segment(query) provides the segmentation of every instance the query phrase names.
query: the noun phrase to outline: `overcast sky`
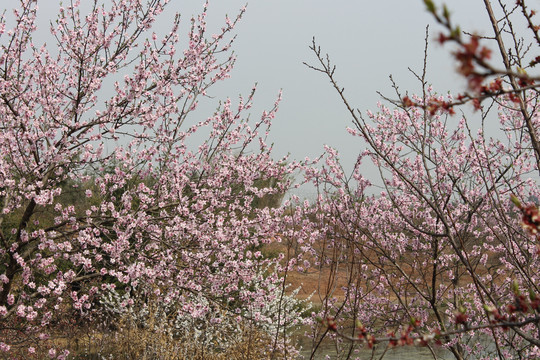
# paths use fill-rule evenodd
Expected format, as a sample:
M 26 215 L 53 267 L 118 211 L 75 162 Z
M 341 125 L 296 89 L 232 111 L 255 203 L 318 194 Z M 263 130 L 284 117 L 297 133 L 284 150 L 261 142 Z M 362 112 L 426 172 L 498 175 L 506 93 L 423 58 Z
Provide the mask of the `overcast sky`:
M 211 89 L 212 100 L 204 102 L 196 116 L 211 116 L 219 100 L 230 96 L 234 101 L 239 94 L 248 95 L 254 83 L 259 83 L 252 116 L 259 116 L 262 110 L 271 108 L 280 89 L 283 89 L 283 101 L 274 123 L 271 136 L 277 158 L 289 153 L 292 159 L 314 158 L 322 153 L 324 144 L 337 148 L 346 167 L 351 168 L 363 146 L 344 130 L 351 125 L 350 117 L 326 78 L 303 65 L 303 61 L 314 63 L 315 57 L 309 49 L 313 36 L 324 52 L 328 52 L 337 68 L 336 76 L 353 106 L 363 111 L 375 108 L 380 98 L 376 91 L 393 96 L 388 77 L 391 73 L 402 91 L 419 92 L 419 84 L 409 72 L 408 67 L 421 72 L 426 26 L 430 25 L 429 33 L 433 40 L 441 30 L 420 0 L 251 0 L 247 5 L 247 11 L 236 29 L 237 38 L 233 46 L 238 58 L 231 78 Z M 429 49 L 428 79 L 439 93 L 461 89 L 464 83 L 455 73 L 455 65 L 449 57 L 450 48 L 444 48 L 433 41 Z M 487 32 L 487 21 L 481 0 L 453 0 L 448 2 L 455 23 L 459 23 L 463 29 L 482 34 Z M 208 30 L 216 32 L 224 23 L 225 14 L 234 15 L 247 3 L 242 0 L 211 0 L 208 12 Z M 176 12 L 182 13 L 184 28 L 180 31 L 187 32 L 190 16 L 201 12 L 203 0 L 171 0 L 164 18 L 156 24 L 165 31 L 169 26 L 167 18 Z M 52 14 L 57 2 L 49 0 L 39 2 L 41 11 Z
M 248 3 L 246 14 L 237 28 L 238 37 L 234 46 L 238 59 L 232 77 L 211 92 L 219 98 L 247 94 L 254 83 L 259 83 L 253 115 L 258 115 L 257 111 L 271 106 L 278 91 L 283 89 L 283 101 L 273 126 L 272 135 L 277 155 L 291 154 L 292 159 L 302 159 L 307 156 L 314 157 L 322 153 L 324 143 L 337 148 L 346 167 L 351 168 L 363 146 L 346 132 L 346 127 L 351 126 L 350 117 L 326 78 L 321 74 L 307 68 L 302 62 L 314 62 L 315 58 L 309 49 L 313 36 L 324 51 L 329 53 L 337 69 L 337 78 L 354 106 L 361 110 L 374 109 L 381 98 L 376 91 L 393 96 L 388 76 L 392 75 L 402 90 L 419 91 L 419 84 L 409 72 L 408 67 L 421 72 L 426 26 L 430 25 L 429 33 L 433 40 L 442 29 L 426 11 L 422 0 L 271 0 L 253 0 Z M 435 41 L 429 47 L 428 78 L 438 92 L 461 89 L 464 83 L 455 72 L 455 65 L 449 57 L 451 48 L 439 46 Z M 486 34 L 488 25 L 481 1 L 453 0 L 448 2 L 455 22 L 472 32 Z M 220 25 L 225 13 L 232 14 L 246 2 L 237 0 L 211 1 L 209 11 L 209 26 Z M 171 8 L 190 16 L 200 7 L 200 1 L 172 0 Z

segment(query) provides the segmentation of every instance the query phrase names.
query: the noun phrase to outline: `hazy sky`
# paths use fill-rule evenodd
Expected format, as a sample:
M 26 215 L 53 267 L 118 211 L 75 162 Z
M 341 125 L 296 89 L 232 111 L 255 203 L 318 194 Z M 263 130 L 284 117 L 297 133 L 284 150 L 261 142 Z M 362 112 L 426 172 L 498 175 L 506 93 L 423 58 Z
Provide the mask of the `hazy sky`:
M 350 117 L 326 78 L 321 74 L 307 68 L 302 62 L 314 62 L 315 58 L 309 49 L 313 36 L 324 51 L 329 53 L 337 69 L 336 76 L 353 105 L 361 110 L 374 109 L 381 98 L 376 91 L 393 96 L 388 77 L 391 73 L 402 90 L 418 91 L 420 85 L 409 72 L 408 67 L 420 72 L 422 66 L 426 25 L 430 25 L 429 33 L 434 40 L 441 29 L 426 10 L 422 0 L 323 0 L 253 0 L 248 3 L 246 15 L 236 29 L 238 37 L 234 45 L 238 60 L 231 78 L 211 92 L 219 98 L 247 93 L 256 81 L 259 89 L 252 116 L 258 116 L 257 110 L 271 107 L 279 89 L 283 89 L 283 101 L 273 126 L 272 135 L 277 156 L 291 152 L 292 159 L 302 159 L 306 156 L 315 157 L 323 152 L 323 145 L 327 144 L 337 148 L 346 167 L 352 167 L 363 145 L 349 135 L 345 129 L 351 125 Z M 434 41 L 429 47 L 428 79 L 440 93 L 460 89 L 464 83 L 455 72 L 455 65 L 449 57 L 450 47 L 442 47 Z M 485 33 L 488 25 L 481 1 L 453 0 L 448 2 L 455 21 L 473 32 Z M 246 2 L 236 0 L 216 1 L 209 3 L 209 25 L 220 26 L 224 13 L 233 14 Z M 194 13 L 200 6 L 200 1 L 172 0 L 171 7 L 187 15 Z
M 336 77 L 344 88 L 352 105 L 363 111 L 375 108 L 380 98 L 376 90 L 393 97 L 388 77 L 391 73 L 402 90 L 419 91 L 419 84 L 406 68 L 421 71 L 426 25 L 430 25 L 429 33 L 434 40 L 441 29 L 426 10 L 422 0 L 253 0 L 247 4 L 247 11 L 236 29 L 237 38 L 233 46 L 238 58 L 232 77 L 211 89 L 210 94 L 216 98 L 203 102 L 196 115 L 203 117 L 211 116 L 219 100 L 230 96 L 234 101 L 239 94 L 248 95 L 254 83 L 259 83 L 252 116 L 257 118 L 263 110 L 271 108 L 280 89 L 283 89 L 283 100 L 272 129 L 271 140 L 274 144 L 276 158 L 290 153 L 292 159 L 314 158 L 322 153 L 324 143 L 337 148 L 346 167 L 351 168 L 363 146 L 358 140 L 349 136 L 345 129 L 351 125 L 350 117 L 326 78 L 321 74 L 307 68 L 302 62 L 315 62 L 315 57 L 309 49 L 313 36 L 324 51 L 329 53 L 337 68 Z M 429 50 L 428 79 L 440 93 L 460 89 L 464 83 L 455 73 L 455 65 L 448 56 L 452 48 L 442 47 L 433 41 Z M 472 32 L 486 33 L 487 21 L 481 0 L 453 0 L 448 2 L 454 21 Z M 171 0 L 164 18 L 156 24 L 165 31 L 168 27 L 170 16 L 176 12 L 182 13 L 184 26 L 181 31 L 186 35 L 191 15 L 201 12 L 203 0 Z M 224 24 L 225 13 L 234 16 L 246 2 L 241 0 L 211 0 L 208 13 L 209 32 L 216 31 Z M 58 7 L 56 0 L 39 1 L 41 12 L 51 14 Z

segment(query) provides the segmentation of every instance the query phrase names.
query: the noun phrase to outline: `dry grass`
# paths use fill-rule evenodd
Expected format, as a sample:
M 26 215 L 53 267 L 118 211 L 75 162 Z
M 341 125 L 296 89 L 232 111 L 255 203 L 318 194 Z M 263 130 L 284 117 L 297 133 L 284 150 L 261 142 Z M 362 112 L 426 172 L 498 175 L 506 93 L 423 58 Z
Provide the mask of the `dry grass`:
M 231 343 L 226 347 L 205 348 L 196 342 L 176 339 L 163 333 L 150 328 L 146 329 L 126 326 L 121 326 L 117 331 L 106 333 L 95 331 L 89 336 L 79 337 L 75 348 L 71 348 L 75 359 L 108 359 L 129 360 L 133 359 L 150 360 L 158 359 L 167 360 L 238 360 L 265 359 L 269 358 L 268 350 L 270 346 L 270 340 L 264 334 L 253 329 L 245 329 L 235 342 Z
M 113 329 L 101 329 L 97 327 L 87 327 L 74 329 L 70 337 L 67 333 L 54 335 L 49 341 L 51 347 L 70 350 L 70 359 L 83 359 L 100 360 L 104 359 L 125 360 L 139 359 L 146 360 L 239 360 L 271 359 L 272 340 L 269 335 L 251 326 L 242 326 L 241 331 L 234 339 L 226 344 L 216 344 L 212 346 L 203 346 L 187 333 L 180 338 L 169 335 L 156 323 L 143 327 L 135 326 L 132 322 L 122 318 Z M 36 358 L 47 358 L 47 351 L 45 347 L 35 354 Z M 274 358 L 284 358 L 279 352 Z

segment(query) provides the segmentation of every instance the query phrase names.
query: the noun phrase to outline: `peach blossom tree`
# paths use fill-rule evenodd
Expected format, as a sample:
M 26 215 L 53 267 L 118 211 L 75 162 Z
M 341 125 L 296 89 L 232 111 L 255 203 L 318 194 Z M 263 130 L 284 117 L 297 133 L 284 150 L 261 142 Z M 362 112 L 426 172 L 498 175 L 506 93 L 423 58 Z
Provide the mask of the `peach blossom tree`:
M 291 186 L 290 174 L 301 165 L 283 159 L 275 161 L 265 140 L 280 100 L 256 120 L 247 120 L 253 94 L 234 102 L 227 98 L 212 116 L 197 119 L 189 117 L 212 85 L 228 77 L 236 59 L 231 52 L 233 28 L 244 12 L 242 8 L 236 18 L 226 18 L 218 34 L 207 33 L 206 4 L 199 15 L 192 18 L 186 38 L 180 34 L 180 15 L 176 15 L 164 35 L 151 30 L 167 6 L 168 0 L 67 2 L 48 29 L 37 27 L 38 1 L 22 0 L 0 19 L 0 345 L 0 351 L 16 356 L 30 356 L 45 344 L 57 327 L 72 319 L 99 319 L 113 302 L 119 313 L 152 299 L 167 308 L 167 316 L 179 319 L 202 319 L 208 326 L 222 322 L 224 314 L 238 323 L 244 320 L 271 327 L 277 335 L 286 316 L 280 307 L 283 288 L 278 270 L 280 258 L 268 259 L 261 252 L 262 245 L 280 239 L 280 210 L 254 205 L 255 200 L 274 194 L 282 194 Z M 47 350 L 51 357 L 65 358 L 68 354 L 54 348 Z M 207 134 L 204 140 L 193 136 L 197 132 Z M 36 42 L 48 32 L 50 36 L 42 43 Z
M 308 66 L 328 78 L 351 116 L 353 126 L 349 130 L 363 148 L 351 174 L 344 172 L 336 150 L 328 149 L 325 168 L 308 173 L 321 195 L 312 207 L 310 218 L 319 228 L 312 231 L 309 247 L 311 261 L 322 270 L 327 270 L 319 326 L 314 328 L 314 357 L 322 338 L 330 334 L 341 344 L 343 358 L 351 358 L 359 345 L 386 349 L 400 345 L 426 345 L 436 359 L 436 344 L 445 346 L 456 359 L 477 358 L 536 358 L 540 356 L 540 282 L 538 189 L 539 161 L 538 130 L 540 126 L 537 65 L 539 37 L 534 12 L 522 1 L 493 3 L 485 0 L 486 14 L 492 25 L 491 36 L 463 32 L 452 21 L 448 8 L 429 1 L 423 1 L 444 29 L 438 39 L 442 44 L 452 43 L 459 73 L 467 79 L 468 87 L 461 95 L 441 95 L 431 88 L 428 78 L 427 43 L 423 70 L 413 74 L 421 84 L 420 95 L 402 93 L 394 83 L 395 94 L 373 112 L 355 109 L 338 83 L 335 67 L 314 41 L 315 64 Z M 372 163 L 379 170 L 380 180 L 366 179 L 364 172 L 365 163 Z M 458 107 L 471 102 L 475 111 L 458 113 Z M 517 23 L 523 19 L 528 26 L 524 33 L 518 32 Z

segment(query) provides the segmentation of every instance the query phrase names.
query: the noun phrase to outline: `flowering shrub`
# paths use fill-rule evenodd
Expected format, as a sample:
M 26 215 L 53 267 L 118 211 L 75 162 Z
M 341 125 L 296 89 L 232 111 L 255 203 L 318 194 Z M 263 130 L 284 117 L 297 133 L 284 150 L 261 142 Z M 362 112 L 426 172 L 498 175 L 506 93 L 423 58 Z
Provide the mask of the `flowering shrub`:
M 255 331 L 265 335 L 267 340 L 271 345 L 267 350 L 270 355 L 274 350 L 278 353 L 285 352 L 292 358 L 297 353 L 288 335 L 283 338 L 283 334 L 288 334 L 303 322 L 301 312 L 308 310 L 310 306 L 307 300 L 299 300 L 294 297 L 298 294 L 299 288 L 287 295 L 283 294 L 282 284 L 276 283 L 268 291 L 265 306 L 239 303 L 237 307 L 232 306 L 226 307 L 211 303 L 208 299 L 200 294 L 193 294 L 191 302 L 202 308 L 207 307 L 213 311 L 196 316 L 184 310 L 181 304 L 174 302 L 166 303 L 156 301 L 155 295 L 148 299 L 139 299 L 135 301 L 136 306 L 125 306 L 134 297 L 124 292 L 124 296 L 113 290 L 101 298 L 101 305 L 103 309 L 99 312 L 112 324 L 122 319 L 139 328 L 151 328 L 154 333 L 161 333 L 175 340 L 176 353 L 183 354 L 188 359 L 193 345 L 205 350 L 208 355 L 223 353 L 236 342 L 248 331 Z M 249 285 L 257 287 L 257 283 Z

